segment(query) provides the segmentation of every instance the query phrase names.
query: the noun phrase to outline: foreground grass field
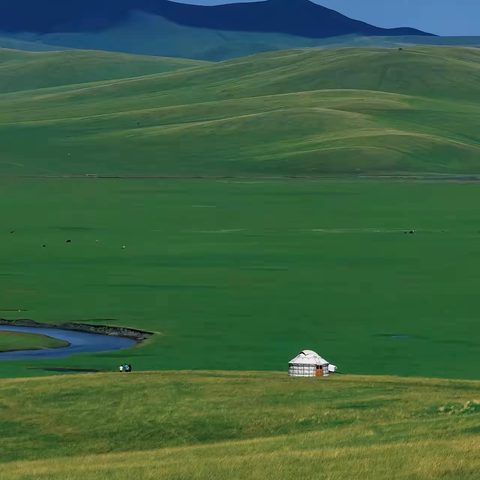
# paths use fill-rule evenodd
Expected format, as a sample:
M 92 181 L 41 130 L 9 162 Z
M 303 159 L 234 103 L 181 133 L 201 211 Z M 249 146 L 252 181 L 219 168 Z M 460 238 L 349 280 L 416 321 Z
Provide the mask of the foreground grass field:
M 478 478 L 480 435 L 480 386 L 479 382 L 338 376 L 322 380 L 288 378 L 285 373 L 211 372 L 152 373 L 75 375 L 25 380 L 7 380 L 0 384 L 0 460 L 2 464 L 2 480 L 113 479 L 194 479 L 262 479 L 271 478 L 290 479 L 297 476 L 307 479 L 351 479 L 353 471 L 357 479 L 472 480 Z
M 21 350 L 30 350 L 45 349 L 65 347 L 68 346 L 68 342 L 63 341 L 43 335 L 16 332 L 0 331 L 0 352 L 16 351 Z
M 7 61 L 0 84 L 0 135 L 1 153 L 0 174 L 25 175 L 65 174 L 248 175 L 298 175 L 380 173 L 480 173 L 480 52 L 476 49 L 449 47 L 412 47 L 404 50 L 375 48 L 365 49 L 294 50 L 264 54 L 213 64 L 130 56 L 111 57 L 118 54 L 91 52 L 4 53 L 0 55 L 14 55 L 15 62 Z M 157 68 L 178 70 L 146 76 L 72 85 L 73 81 L 102 80 L 110 72 L 127 77 L 145 68 L 148 74 Z
M 288 361 L 303 348 L 314 349 L 345 373 L 479 379 L 480 324 L 478 320 L 478 284 L 480 280 L 480 221 L 478 217 L 480 190 L 477 183 L 284 180 L 280 181 L 202 180 L 0 179 L 0 198 L 4 205 L 0 238 L 0 317 L 27 318 L 45 322 L 78 320 L 97 324 L 122 325 L 158 333 L 136 349 L 55 360 L 1 362 L 0 377 L 50 374 L 51 367 L 117 370 L 120 363 L 131 363 L 135 370 L 286 370 Z

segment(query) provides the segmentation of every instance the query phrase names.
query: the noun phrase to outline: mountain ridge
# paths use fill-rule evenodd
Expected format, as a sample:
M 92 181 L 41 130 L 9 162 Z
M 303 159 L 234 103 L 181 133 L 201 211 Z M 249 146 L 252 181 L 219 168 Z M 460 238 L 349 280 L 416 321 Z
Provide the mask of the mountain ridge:
M 288 34 L 309 38 L 327 38 L 351 34 L 358 34 L 374 36 L 389 36 L 410 35 L 433 36 L 432 34 L 406 27 L 387 29 L 374 26 L 345 16 L 335 11 L 313 3 L 309 0 L 272 0 L 250 3 L 239 3 L 211 6 L 203 6 L 177 3 L 167 0 L 85 0 L 81 2 L 65 2 L 61 0 L 44 0 L 40 2 L 32 0 L 20 0 L 3 6 L 0 10 L 0 30 L 8 33 L 31 32 L 42 34 L 60 32 L 100 31 L 127 21 L 132 12 L 140 11 L 160 16 L 179 25 L 208 29 L 247 32 L 271 32 Z

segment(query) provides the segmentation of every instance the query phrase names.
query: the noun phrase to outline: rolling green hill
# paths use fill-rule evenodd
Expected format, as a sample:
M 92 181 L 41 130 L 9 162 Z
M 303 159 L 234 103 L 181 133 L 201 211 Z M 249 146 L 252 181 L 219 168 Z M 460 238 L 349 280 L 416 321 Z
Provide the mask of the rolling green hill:
M 271 53 L 140 77 L 76 85 L 68 84 L 148 69 L 170 69 L 190 65 L 184 61 L 139 57 L 138 64 L 122 63 L 125 57 L 93 52 L 16 53 L 4 51 L 4 71 L 0 85 L 0 142 L 2 146 L 1 174 L 54 174 L 239 175 L 314 175 L 348 173 L 438 173 L 461 174 L 480 173 L 479 149 L 480 145 L 480 50 L 456 47 L 414 47 L 401 51 L 394 49 L 363 49 L 295 50 Z M 9 92 L 54 83 L 65 86 L 13 93 Z M 77 71 L 62 59 L 82 58 L 82 68 Z M 104 64 L 104 56 L 112 61 Z M 58 69 L 51 67 L 56 60 Z
M 390 477 L 399 480 L 473 480 L 477 478 L 480 461 L 478 456 L 480 403 L 478 382 L 339 376 L 327 379 L 291 379 L 281 373 L 215 372 L 148 373 L 80 375 L 5 381 L 0 386 L 2 405 L 0 412 L 0 460 L 2 464 L 2 480 L 106 480 L 146 480 L 160 477 L 167 480 L 190 479 L 274 479 L 289 480 L 293 478 L 351 480 L 353 471 L 358 480 L 383 480 Z
M 74 84 L 80 84 L 102 80 L 111 80 L 167 72 L 199 65 L 203 63 L 191 60 L 134 55 L 108 52 L 80 51 L 29 52 L 7 49 L 0 49 L 0 93 L 5 93 L 23 90 L 30 90 Z

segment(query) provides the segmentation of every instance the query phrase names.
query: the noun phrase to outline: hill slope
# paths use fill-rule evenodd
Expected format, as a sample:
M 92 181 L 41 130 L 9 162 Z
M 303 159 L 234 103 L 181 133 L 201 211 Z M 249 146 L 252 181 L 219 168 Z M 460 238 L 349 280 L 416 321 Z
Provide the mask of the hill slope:
M 256 174 L 279 175 L 341 173 L 403 173 L 408 172 L 479 173 L 480 52 L 476 49 L 419 47 L 402 51 L 381 49 L 300 50 L 266 54 L 162 74 L 72 87 L 68 86 L 0 96 L 0 139 L 3 146 L 3 162 L 0 169 L 3 173 L 31 174 L 44 172 L 71 173 L 190 175 L 195 174 Z M 3 75 L 3 91 L 8 92 L 16 82 Z M 62 76 L 55 76 L 55 81 L 62 82 Z M 56 53 L 31 55 L 61 55 Z
M 107 52 L 62 51 L 35 53 L 5 49 L 0 49 L 0 93 L 84 83 L 101 80 L 110 80 L 134 77 L 157 73 L 161 73 L 199 65 L 202 63 L 190 60 L 133 55 Z
M 0 428 L 9 434 L 0 438 L 3 480 L 57 479 L 88 480 L 111 478 L 118 480 L 156 478 L 160 470 L 164 479 L 231 479 L 233 470 L 237 479 L 291 478 L 299 474 L 305 479 L 343 479 L 372 479 L 473 480 L 477 475 L 480 462 L 477 453 L 480 440 L 478 417 L 480 413 L 479 383 L 384 377 L 362 377 L 342 376 L 326 379 L 290 379 L 283 373 L 261 373 L 185 372 L 141 374 L 108 374 L 63 376 L 52 378 L 4 381 L 0 388 L 3 408 L 0 412 Z

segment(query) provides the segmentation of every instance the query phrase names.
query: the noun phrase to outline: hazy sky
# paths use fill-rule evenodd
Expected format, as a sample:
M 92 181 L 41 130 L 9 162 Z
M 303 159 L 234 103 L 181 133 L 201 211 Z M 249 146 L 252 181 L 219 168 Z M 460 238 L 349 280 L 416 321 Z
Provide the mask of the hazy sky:
M 463 35 L 467 36 L 480 35 L 480 0 L 315 0 L 315 2 L 356 19 L 365 21 L 374 25 L 382 27 L 395 27 L 406 26 L 416 28 L 440 35 Z M 236 0 L 174 0 L 192 4 L 211 5 L 226 3 L 236 3 Z M 254 0 L 242 0 L 246 1 L 256 1 Z

